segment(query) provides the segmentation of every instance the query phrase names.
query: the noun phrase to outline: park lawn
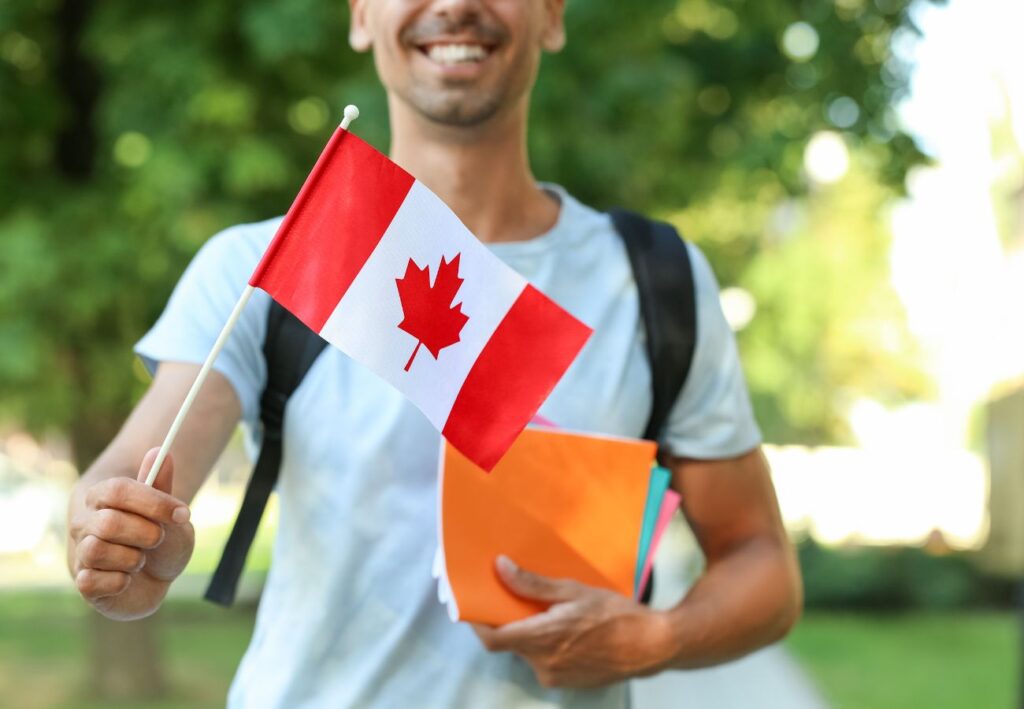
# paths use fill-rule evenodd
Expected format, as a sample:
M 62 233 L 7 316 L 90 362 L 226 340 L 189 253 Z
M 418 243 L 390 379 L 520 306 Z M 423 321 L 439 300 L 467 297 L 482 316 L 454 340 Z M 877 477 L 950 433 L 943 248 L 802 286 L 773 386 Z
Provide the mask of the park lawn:
M 1018 646 L 1012 613 L 875 615 L 863 616 L 808 613 L 787 644 L 830 701 L 840 709 L 927 707 L 934 709 L 1012 706 Z M 21 709 L 42 707 L 81 708 L 118 706 L 86 700 L 83 694 L 87 639 L 86 606 L 71 594 L 8 592 L 0 595 L 0 705 Z M 171 599 L 159 615 L 165 666 L 175 694 L 165 700 L 144 705 L 161 709 L 223 706 L 230 679 L 252 632 L 253 608 L 225 610 L 200 601 Z M 141 706 L 136 702 L 120 706 Z
M 172 695 L 161 701 L 116 703 L 92 701 L 85 695 L 88 645 L 88 607 L 73 594 L 54 592 L 30 594 L 22 592 L 0 593 L 0 706 L 21 709 L 51 708 L 74 709 L 128 708 L 139 706 L 162 709 L 223 707 L 230 680 L 249 640 L 254 618 L 253 607 L 226 610 L 198 600 L 169 600 L 157 616 L 168 683 L 172 686 Z
M 895 709 L 925 707 L 929 709 L 999 709 L 1017 706 L 1020 637 L 1015 615 L 1007 612 L 971 613 L 923 613 L 856 615 L 813 613 L 808 613 L 787 641 L 787 647 L 810 675 L 828 701 L 837 709 Z

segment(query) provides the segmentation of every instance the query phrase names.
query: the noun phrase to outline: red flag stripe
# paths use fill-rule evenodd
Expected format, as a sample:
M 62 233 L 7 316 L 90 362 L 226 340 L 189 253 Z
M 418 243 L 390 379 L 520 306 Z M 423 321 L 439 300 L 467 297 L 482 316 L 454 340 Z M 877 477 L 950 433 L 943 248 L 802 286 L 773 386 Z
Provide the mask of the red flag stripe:
M 414 178 L 357 136 L 339 128 L 335 131 L 295 200 L 250 280 L 250 284 L 263 289 L 312 329 L 319 332 L 381 239 L 413 184 Z M 306 204 L 316 201 L 316 208 L 307 210 Z
M 516 300 L 479 355 L 457 395 L 442 433 L 456 448 L 484 470 L 490 471 L 527 424 L 569 366 L 591 333 L 590 329 L 529 284 Z

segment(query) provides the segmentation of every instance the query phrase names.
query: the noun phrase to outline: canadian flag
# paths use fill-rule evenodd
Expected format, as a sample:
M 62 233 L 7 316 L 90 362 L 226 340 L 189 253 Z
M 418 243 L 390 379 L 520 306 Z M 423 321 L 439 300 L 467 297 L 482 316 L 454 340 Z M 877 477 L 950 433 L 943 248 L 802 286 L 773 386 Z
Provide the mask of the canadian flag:
M 492 469 L 547 397 L 591 334 L 591 329 L 565 311 L 492 254 L 433 192 L 358 137 L 340 127 L 328 142 L 249 282 L 265 291 L 327 341 L 377 373 L 409 398 L 459 451 L 486 471 Z

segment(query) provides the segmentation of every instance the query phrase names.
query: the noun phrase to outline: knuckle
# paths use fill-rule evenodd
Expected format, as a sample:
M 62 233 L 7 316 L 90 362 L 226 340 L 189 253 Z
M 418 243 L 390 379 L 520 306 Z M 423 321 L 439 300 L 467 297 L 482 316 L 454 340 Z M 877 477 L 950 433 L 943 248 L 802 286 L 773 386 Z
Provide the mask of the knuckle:
M 90 570 L 82 570 L 76 577 L 75 581 L 77 589 L 81 595 L 88 597 L 94 594 L 96 590 L 96 576 Z
M 161 525 L 149 523 L 144 525 L 140 533 L 140 545 L 144 548 L 152 548 L 158 546 L 163 540 L 165 534 Z
M 516 570 L 512 577 L 517 584 L 524 588 L 533 589 L 538 585 L 538 579 L 533 575 L 521 570 Z
M 109 539 L 115 537 L 122 531 L 123 525 L 121 513 L 111 509 L 103 509 L 96 512 L 94 527 L 97 533 L 97 536 L 103 539 Z
M 113 591 L 114 595 L 122 593 L 127 589 L 131 582 L 131 576 L 122 572 L 118 577 L 116 587 Z
M 92 565 L 99 562 L 102 556 L 102 541 L 95 536 L 90 534 L 83 538 L 79 544 L 78 549 L 78 556 L 82 563 L 86 565 Z
M 68 528 L 69 533 L 72 538 L 80 541 L 87 532 L 86 531 L 88 517 L 88 513 L 83 514 L 75 514 L 69 519 Z
M 134 554 L 135 558 L 131 565 L 130 564 L 132 574 L 136 574 L 140 572 L 145 565 L 145 555 L 140 551 L 135 551 Z
M 586 595 L 592 591 L 591 587 L 571 579 L 561 581 L 562 591 L 568 595 L 577 596 Z
M 129 551 L 129 556 L 127 566 L 130 573 L 138 573 L 144 567 L 146 560 L 145 554 L 139 550 L 133 549 Z
M 119 506 L 125 503 L 128 499 L 131 493 L 131 481 L 125 477 L 118 477 L 108 481 L 105 501 L 114 506 Z

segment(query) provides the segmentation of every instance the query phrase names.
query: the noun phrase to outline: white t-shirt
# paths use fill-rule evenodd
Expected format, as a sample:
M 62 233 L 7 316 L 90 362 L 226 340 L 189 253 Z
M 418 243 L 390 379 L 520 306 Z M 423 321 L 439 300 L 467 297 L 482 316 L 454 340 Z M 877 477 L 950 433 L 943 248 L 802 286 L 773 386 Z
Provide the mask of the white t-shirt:
M 231 707 L 522 707 L 527 706 L 620 707 L 626 704 L 625 684 L 597 690 L 550 690 L 539 687 L 525 661 L 512 654 L 488 654 L 468 625 L 451 623 L 437 597 L 431 566 L 436 546 L 436 460 L 440 436 L 419 411 L 381 379 L 334 348 L 326 348 L 287 405 L 282 468 L 278 485 L 280 518 L 271 567 L 260 604 L 254 634 L 228 696 Z M 636 288 L 625 250 L 608 217 L 581 204 L 558 187 L 550 186 L 562 202 L 559 219 L 549 232 L 529 241 L 491 245 L 493 252 L 595 331 L 592 337 L 539 412 L 560 427 L 635 437 L 643 433 L 651 405 L 650 376 Z M 673 410 L 663 443 L 676 455 L 708 459 L 731 457 L 753 449 L 760 441 L 732 335 L 720 309 L 716 279 L 702 253 L 690 245 L 697 299 L 697 342 L 689 378 Z M 135 347 L 151 372 L 159 361 L 203 362 L 280 220 L 227 228 L 204 245 L 182 277 L 160 319 Z M 254 444 L 258 441 L 258 406 L 267 373 L 262 350 L 269 296 L 257 290 L 214 367 L 230 381 L 241 403 L 246 433 Z

